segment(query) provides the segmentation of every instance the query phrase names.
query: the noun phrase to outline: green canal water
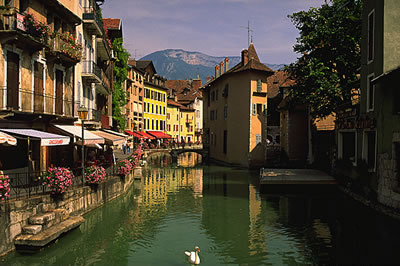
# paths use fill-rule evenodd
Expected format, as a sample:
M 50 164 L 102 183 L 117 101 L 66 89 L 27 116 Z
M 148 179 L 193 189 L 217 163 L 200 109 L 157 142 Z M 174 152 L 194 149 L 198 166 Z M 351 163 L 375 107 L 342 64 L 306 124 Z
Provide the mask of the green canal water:
M 190 265 L 184 253 L 185 250 L 192 250 L 195 245 L 200 247 L 201 265 L 306 265 L 337 264 L 399 264 L 400 260 L 397 243 L 400 235 L 400 223 L 377 214 L 337 192 L 311 191 L 301 191 L 288 193 L 284 191 L 265 194 L 259 194 L 258 174 L 246 170 L 210 165 L 194 166 L 199 158 L 194 154 L 186 154 L 179 160 L 178 165 L 171 165 L 168 157 L 158 157 L 149 161 L 149 165 L 143 169 L 143 176 L 141 180 L 137 180 L 127 193 L 86 215 L 84 224 L 38 253 L 31 255 L 13 253 L 0 259 L 0 265 Z

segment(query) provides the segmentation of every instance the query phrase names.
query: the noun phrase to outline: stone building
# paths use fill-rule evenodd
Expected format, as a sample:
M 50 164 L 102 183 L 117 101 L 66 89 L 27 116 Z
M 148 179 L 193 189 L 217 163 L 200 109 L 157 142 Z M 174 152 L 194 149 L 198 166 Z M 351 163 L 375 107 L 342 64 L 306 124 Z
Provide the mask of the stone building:
M 267 127 L 265 114 L 267 107 L 267 77 L 273 74 L 272 70 L 260 62 L 252 42 L 247 50 L 243 50 L 241 54 L 241 62 L 229 70 L 228 60 L 215 67 L 215 79 L 208 82 L 202 87 L 204 102 L 203 106 L 204 122 L 204 130 L 205 146 L 209 151 L 210 158 L 221 162 L 249 167 L 262 165 L 265 163 L 267 138 L 266 131 Z
M 48 132 L 51 123 L 55 122 L 73 124 L 75 118 L 74 91 L 74 68 L 82 57 L 82 50 L 77 35 L 76 26 L 82 22 L 78 12 L 78 1 L 61 1 L 17 0 L 13 1 L 1 0 L 0 5 L 4 7 L 0 11 L 0 129 L 11 129 L 19 139 L 17 147 L 1 147 L 0 158 L 7 169 L 23 169 L 28 168 L 32 171 L 45 170 L 50 164 L 54 163 L 54 154 L 58 154 L 56 144 L 69 144 L 60 139 L 49 142 L 43 141 L 44 134 L 33 131 Z
M 400 2 L 395 0 L 374 1 L 366 0 L 363 6 L 363 17 L 362 38 L 361 89 L 360 120 L 365 122 L 353 133 L 356 140 L 357 159 L 361 159 L 364 166 L 368 169 L 369 175 L 363 175 L 364 183 L 376 191 L 378 201 L 390 207 L 400 208 L 400 108 L 399 100 L 400 96 L 398 85 L 400 78 L 400 45 L 398 41 L 400 37 L 400 15 Z M 343 154 L 347 149 L 343 146 Z

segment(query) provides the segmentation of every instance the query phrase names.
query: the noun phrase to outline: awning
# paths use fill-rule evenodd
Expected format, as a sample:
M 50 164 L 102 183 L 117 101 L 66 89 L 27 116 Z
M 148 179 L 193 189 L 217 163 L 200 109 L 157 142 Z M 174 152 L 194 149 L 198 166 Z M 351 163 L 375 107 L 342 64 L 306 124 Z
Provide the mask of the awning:
M 157 131 L 147 131 L 148 134 L 152 135 L 157 138 L 160 139 L 170 139 L 171 137 L 170 135 L 163 133 L 165 132 Z
M 125 130 L 125 133 L 131 136 L 133 135 L 133 132 L 128 130 Z
M 49 146 L 68 145 L 70 142 L 70 138 L 67 136 L 60 135 L 41 131 L 32 129 L 0 129 L 2 131 L 10 134 L 33 138 L 41 141 L 41 146 Z
M 151 135 L 146 133 L 147 132 L 142 131 L 138 131 L 136 132 L 143 136 L 144 139 L 155 139 L 155 137 Z
M 146 138 L 144 136 L 137 132 L 133 132 L 133 136 L 140 139 Z
M 101 129 L 101 130 L 114 135 L 120 136 L 126 138 L 130 137 L 129 136 L 125 134 L 118 132 L 113 131 L 108 129 Z
M 81 139 L 82 137 L 82 127 L 71 125 L 52 125 L 59 129 L 71 135 Z M 85 129 L 84 132 L 84 144 L 85 146 L 91 144 L 104 144 L 104 138 L 98 136 Z M 74 143 L 78 144 L 77 142 Z M 81 143 L 81 141 L 78 142 Z
M 5 133 L 0 131 L 0 144 L 7 145 L 16 145 L 17 143 L 17 139 Z
M 92 133 L 100 137 L 104 138 L 106 144 L 109 145 L 116 145 L 123 144 L 125 140 L 125 138 L 123 137 L 108 133 L 103 131 L 97 130 L 95 131 L 89 131 Z

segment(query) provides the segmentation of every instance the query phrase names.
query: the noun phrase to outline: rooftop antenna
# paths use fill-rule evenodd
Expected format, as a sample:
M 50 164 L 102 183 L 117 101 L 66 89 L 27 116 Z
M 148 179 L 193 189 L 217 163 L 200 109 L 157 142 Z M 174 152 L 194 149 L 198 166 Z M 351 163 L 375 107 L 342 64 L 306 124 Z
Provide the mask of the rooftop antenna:
M 251 43 L 253 38 L 252 33 L 250 36 L 250 32 L 254 32 L 253 31 L 250 27 L 250 23 L 248 19 L 248 23 L 247 27 L 241 26 L 241 28 L 247 29 L 248 33 L 248 46 L 250 45 L 250 41 L 251 39 Z

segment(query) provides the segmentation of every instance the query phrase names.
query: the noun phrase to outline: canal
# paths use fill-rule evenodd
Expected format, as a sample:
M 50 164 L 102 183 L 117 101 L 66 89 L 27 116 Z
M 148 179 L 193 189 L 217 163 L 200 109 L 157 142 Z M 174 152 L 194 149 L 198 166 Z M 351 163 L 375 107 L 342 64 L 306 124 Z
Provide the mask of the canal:
M 400 222 L 376 214 L 338 192 L 302 191 L 287 193 L 283 191 L 259 195 L 258 173 L 240 169 L 210 165 L 198 165 L 199 155 L 188 153 L 180 157 L 177 165 L 172 165 L 168 156 L 154 156 L 143 170 L 142 180 L 137 180 L 129 191 L 121 197 L 86 215 L 84 224 L 37 254 L 25 255 L 14 252 L 0 259 L 0 265 L 189 265 L 184 250 L 193 250 L 194 245 L 200 246 L 201 265 L 284 265 L 359 264 L 400 264 L 400 254 L 396 244 L 400 235 Z

